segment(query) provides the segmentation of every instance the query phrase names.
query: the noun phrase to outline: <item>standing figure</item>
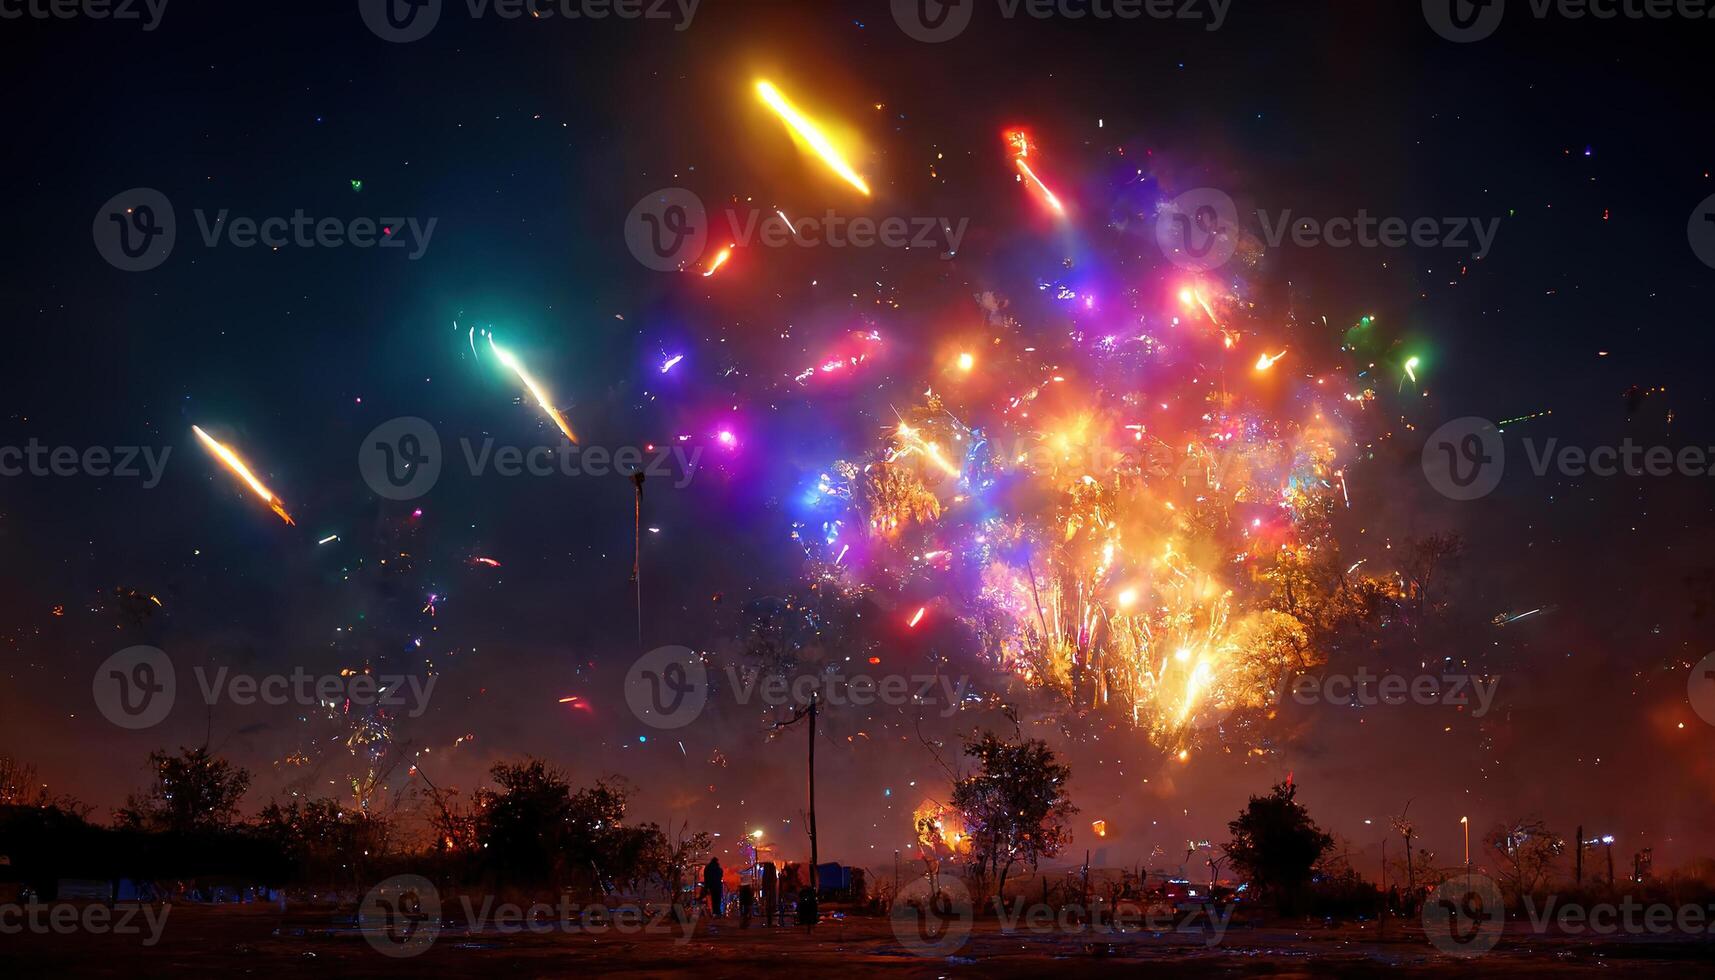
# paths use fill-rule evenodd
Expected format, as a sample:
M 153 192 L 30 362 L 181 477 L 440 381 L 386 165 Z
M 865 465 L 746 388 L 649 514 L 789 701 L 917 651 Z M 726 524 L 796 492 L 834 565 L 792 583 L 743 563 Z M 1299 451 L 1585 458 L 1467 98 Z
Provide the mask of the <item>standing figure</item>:
M 709 863 L 705 866 L 703 879 L 705 891 L 711 903 L 711 912 L 714 917 L 722 917 L 723 870 L 717 857 L 712 857 Z
M 762 897 L 764 921 L 769 925 L 774 925 L 778 916 L 780 926 L 784 924 L 784 914 L 779 898 L 777 871 L 773 863 L 769 862 L 762 865 Z

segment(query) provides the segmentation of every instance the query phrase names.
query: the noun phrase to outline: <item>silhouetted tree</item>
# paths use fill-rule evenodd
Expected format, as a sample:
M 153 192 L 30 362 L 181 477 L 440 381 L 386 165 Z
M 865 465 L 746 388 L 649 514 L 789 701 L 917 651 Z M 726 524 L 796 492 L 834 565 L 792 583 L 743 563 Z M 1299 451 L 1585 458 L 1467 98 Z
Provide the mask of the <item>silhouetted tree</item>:
M 490 862 L 499 873 L 531 881 L 558 880 L 565 870 L 564 861 L 572 825 L 572 789 L 561 773 L 536 759 L 523 763 L 497 763 L 489 773 L 500 790 L 479 790 L 476 795 L 476 834 Z
M 1302 805 L 1295 801 L 1296 787 L 1281 782 L 1265 797 L 1250 797 L 1247 807 L 1228 825 L 1232 837 L 1225 850 L 1234 867 L 1243 873 L 1260 892 L 1273 898 L 1283 910 L 1292 910 L 1310 881 L 1313 868 L 1334 843 L 1332 837 L 1319 829 Z
M 153 785 L 141 796 L 132 795 L 117 815 L 121 827 L 155 831 L 186 833 L 228 829 L 236 820 L 238 804 L 251 783 L 251 773 L 202 748 L 193 750 L 181 748 L 179 756 L 158 750 L 149 754 L 149 766 L 154 775 Z
M 257 836 L 274 844 L 291 864 L 294 880 L 328 885 L 361 884 L 365 881 L 364 868 L 368 860 L 378 859 L 385 851 L 390 829 L 385 818 L 344 807 L 335 800 L 325 798 L 305 801 L 292 800 L 286 807 L 272 802 L 261 810 L 254 827 Z
M 1496 825 L 1485 834 L 1483 842 L 1498 857 L 1498 870 L 1503 888 L 1516 898 L 1533 893 L 1548 876 L 1565 847 L 1565 841 L 1546 827 L 1540 818 L 1526 817 L 1504 824 Z
M 1054 857 L 1071 839 L 1067 821 L 1077 810 L 1066 793 L 1071 770 L 1057 762 L 1053 752 L 1042 740 L 1005 741 L 987 731 L 978 739 L 966 742 L 964 753 L 977 759 L 980 771 L 954 782 L 951 803 L 962 814 L 971 844 L 971 863 L 979 878 L 995 878 L 998 898 L 1004 902 L 1004 888 L 1009 871 L 1020 861 L 1034 870 L 1042 857 Z

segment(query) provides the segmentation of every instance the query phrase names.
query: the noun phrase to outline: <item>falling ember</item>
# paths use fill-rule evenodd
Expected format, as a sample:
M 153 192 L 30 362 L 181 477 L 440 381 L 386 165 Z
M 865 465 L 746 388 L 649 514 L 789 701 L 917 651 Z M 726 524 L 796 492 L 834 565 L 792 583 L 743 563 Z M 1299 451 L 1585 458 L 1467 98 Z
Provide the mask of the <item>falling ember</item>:
M 476 564 L 480 564 L 497 568 L 502 567 L 500 562 L 490 557 L 473 557 L 472 562 Z
M 805 141 L 832 170 L 866 196 L 870 195 L 870 190 L 863 178 L 856 173 L 824 133 L 810 120 L 799 112 L 772 84 L 764 79 L 756 82 L 756 90 L 760 99 L 776 113 L 796 135 Z
M 252 491 L 266 502 L 270 509 L 289 525 L 295 525 L 295 522 L 285 510 L 281 501 L 255 476 L 244 462 L 231 450 L 209 435 L 198 426 L 192 425 L 193 432 L 212 453 L 232 472 L 239 477 L 250 487 Z
M 1099 819 L 1092 822 L 1091 827 L 1093 833 L 1099 838 L 1105 838 L 1107 835 L 1107 829 L 1105 820 Z
M 1024 160 L 1018 158 L 1015 163 L 1020 172 L 1037 188 L 1050 208 L 1058 214 L 1064 214 L 1064 208 L 1058 199 L 1032 170 Z
M 318 540 L 317 545 L 325 545 L 339 540 L 339 534 L 333 534 Z
M 681 354 L 675 354 L 665 359 L 660 368 L 660 372 L 664 374 L 668 373 L 672 368 L 682 361 L 685 355 Z
M 1259 357 L 1255 365 L 1255 370 L 1259 372 L 1268 371 L 1288 352 L 1284 349 L 1277 354 L 1269 355 L 1265 353 Z
M 705 278 L 713 276 L 730 259 L 732 251 L 731 247 L 725 247 L 717 254 L 702 274 Z
M 1412 356 L 1405 361 L 1403 366 L 1406 374 L 1414 384 L 1418 381 L 1415 370 L 1420 363 L 1420 358 L 1416 356 Z
M 491 333 L 488 337 L 490 346 L 503 365 L 513 371 L 568 440 L 576 445 L 578 441 L 560 411 L 552 405 L 547 394 L 530 376 L 515 356 L 497 345 Z
M 1025 159 L 1029 152 L 1030 144 L 1027 134 L 1021 131 L 1011 131 L 1006 134 L 1006 139 L 1014 151 L 1014 163 L 1020 173 L 1037 191 L 1047 205 L 1057 214 L 1064 215 L 1065 209 L 1057 197 L 1034 172 Z
M 926 612 L 926 607 L 920 607 L 910 619 L 908 623 L 908 628 L 915 628 L 923 618 Z
M 1178 294 L 1178 298 L 1183 305 L 1196 307 L 1201 309 L 1209 319 L 1211 323 L 1218 327 L 1222 326 L 1211 305 L 1203 294 L 1201 290 L 1191 287 L 1183 287 Z M 1224 346 L 1231 347 L 1230 340 Z

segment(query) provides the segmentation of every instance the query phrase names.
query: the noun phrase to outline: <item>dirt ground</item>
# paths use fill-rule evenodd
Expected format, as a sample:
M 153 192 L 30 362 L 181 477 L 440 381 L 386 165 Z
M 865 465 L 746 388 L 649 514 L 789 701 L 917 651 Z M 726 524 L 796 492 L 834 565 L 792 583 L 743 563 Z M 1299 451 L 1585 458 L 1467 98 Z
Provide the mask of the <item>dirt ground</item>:
M 322 908 L 282 911 L 275 907 L 202 907 L 175 904 L 156 945 L 144 946 L 142 936 L 11 932 L 0 934 L 0 966 L 8 975 L 100 977 L 175 976 L 508 977 L 594 976 L 621 972 L 634 977 L 880 976 L 917 977 L 1028 977 L 1075 970 L 1078 975 L 1148 973 L 1156 977 L 1334 976 L 1492 977 L 1514 975 L 1664 977 L 1707 975 L 1715 956 L 1715 941 L 1709 937 L 1576 939 L 1546 938 L 1510 929 L 1493 951 L 1473 960 L 1453 960 L 1435 952 L 1419 931 L 1390 923 L 1387 937 L 1378 937 L 1372 925 L 1325 929 L 1235 925 L 1214 947 L 1198 934 L 1004 934 L 997 922 L 981 921 L 954 956 L 920 957 L 899 941 L 888 919 L 852 916 L 815 927 L 738 928 L 736 922 L 697 922 L 688 938 L 678 928 L 620 934 L 610 928 L 591 931 L 572 927 L 539 934 L 446 928 L 420 955 L 395 959 L 373 949 L 349 918 Z

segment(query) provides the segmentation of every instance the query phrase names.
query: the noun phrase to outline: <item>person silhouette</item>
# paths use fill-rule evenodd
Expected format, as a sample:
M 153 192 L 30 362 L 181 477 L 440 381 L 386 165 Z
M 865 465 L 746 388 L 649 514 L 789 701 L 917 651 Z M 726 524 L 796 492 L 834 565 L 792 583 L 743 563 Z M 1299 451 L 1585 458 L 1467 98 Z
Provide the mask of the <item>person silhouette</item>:
M 705 892 L 709 899 L 713 916 L 718 918 L 722 916 L 723 870 L 717 857 L 713 857 L 705 867 L 703 879 Z

